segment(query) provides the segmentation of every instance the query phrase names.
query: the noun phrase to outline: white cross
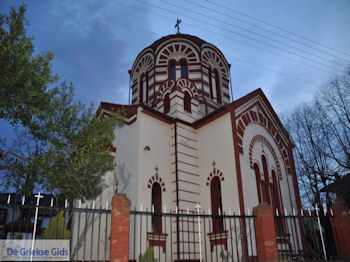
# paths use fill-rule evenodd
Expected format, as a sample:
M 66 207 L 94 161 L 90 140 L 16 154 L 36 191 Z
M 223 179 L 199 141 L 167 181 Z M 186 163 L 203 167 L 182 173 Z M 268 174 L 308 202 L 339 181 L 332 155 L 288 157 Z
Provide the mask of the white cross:
M 200 262 L 202 259 L 201 243 L 201 232 L 200 217 L 198 216 L 198 231 L 199 243 L 200 261 L 199 259 Z M 197 211 L 197 212 L 199 216 L 200 212 L 199 212 L 201 207 L 198 202 L 194 207 Z
M 37 198 L 37 199 L 35 215 L 33 231 L 32 248 L 33 251 L 34 249 L 35 237 L 37 224 L 38 212 L 38 208 L 40 201 L 40 199 L 44 197 L 44 196 L 41 195 L 40 192 L 36 195 L 33 196 Z M 30 261 L 33 261 L 33 253 L 31 253 Z
M 199 209 L 200 211 L 201 207 L 198 202 L 194 207 L 197 211 L 198 215 L 199 213 Z
M 44 197 L 44 196 L 41 195 L 40 192 L 36 195 L 33 196 L 37 198 L 37 201 L 36 206 L 38 206 L 40 202 L 40 199 Z

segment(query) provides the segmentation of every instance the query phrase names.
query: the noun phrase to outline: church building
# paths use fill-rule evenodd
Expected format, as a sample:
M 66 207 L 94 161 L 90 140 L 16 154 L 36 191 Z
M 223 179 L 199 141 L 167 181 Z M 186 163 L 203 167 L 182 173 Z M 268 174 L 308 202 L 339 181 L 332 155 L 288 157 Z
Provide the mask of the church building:
M 116 128 L 114 142 L 116 163 L 115 178 L 109 180 L 113 186 L 105 192 L 110 200 L 117 184 L 118 193 L 125 193 L 131 201 L 132 209 L 154 210 L 156 212 L 187 212 L 196 213 L 198 206 L 207 214 L 219 214 L 231 212 L 237 214 L 249 214 L 259 203 L 267 202 L 275 212 L 283 213 L 301 209 L 300 200 L 292 152 L 293 145 L 287 132 L 261 89 L 257 89 L 241 98 L 233 100 L 229 82 L 235 77 L 235 73 L 230 71 L 230 65 L 220 50 L 213 45 L 195 36 L 179 33 L 163 37 L 141 51 L 136 58 L 130 72 L 131 105 L 123 105 L 101 102 L 98 113 L 108 115 L 112 112 L 122 109 L 126 112 L 125 125 Z M 214 235 L 223 227 L 220 223 L 212 227 Z M 154 225 L 155 233 L 162 234 L 162 225 Z M 233 86 L 233 92 L 239 87 Z M 186 230 L 180 226 L 179 231 Z M 151 223 L 160 223 L 156 220 Z M 165 245 L 174 245 L 170 242 Z

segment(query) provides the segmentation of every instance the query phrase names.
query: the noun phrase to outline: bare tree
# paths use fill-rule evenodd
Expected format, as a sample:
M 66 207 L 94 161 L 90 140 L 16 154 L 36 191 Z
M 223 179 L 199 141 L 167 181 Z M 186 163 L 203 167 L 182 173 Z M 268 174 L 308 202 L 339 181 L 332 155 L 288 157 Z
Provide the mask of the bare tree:
M 325 206 L 329 207 L 332 203 L 332 196 L 329 192 L 321 193 L 321 189 L 333 182 L 341 176 L 350 172 L 350 69 L 347 74 L 337 77 L 328 83 L 320 92 L 316 93 L 314 100 L 310 103 L 299 106 L 295 111 L 284 117 L 284 123 L 291 136 L 294 146 L 295 163 L 302 196 L 304 204 L 308 205 L 317 206 L 321 208 Z
M 319 113 L 322 120 L 321 128 L 322 128 L 324 138 L 326 141 L 328 146 L 328 150 L 324 152 L 327 156 L 333 159 L 339 166 L 341 173 L 345 173 L 350 172 L 350 71 L 346 74 L 336 78 L 327 85 L 324 88 L 315 100 L 315 105 Z

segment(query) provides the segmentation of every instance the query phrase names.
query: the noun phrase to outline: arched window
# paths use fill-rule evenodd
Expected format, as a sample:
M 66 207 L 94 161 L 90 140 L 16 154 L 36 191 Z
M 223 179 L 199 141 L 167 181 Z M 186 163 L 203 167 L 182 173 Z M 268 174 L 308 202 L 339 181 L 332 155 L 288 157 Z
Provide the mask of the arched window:
M 281 216 L 283 209 L 279 186 L 278 184 L 278 180 L 276 174 L 274 170 L 272 170 L 271 175 L 272 173 L 272 177 L 273 183 L 271 188 L 272 194 L 272 206 L 274 214 L 277 215 L 276 210 L 278 210 L 278 212 Z M 275 223 L 276 228 L 276 232 L 285 232 L 285 220 L 283 219 L 278 219 L 276 225 Z
M 221 186 L 219 177 L 215 176 L 211 181 L 210 189 L 211 191 L 211 201 L 212 215 L 217 215 L 222 214 L 223 210 L 222 209 L 222 201 Z M 212 219 L 213 233 L 223 232 L 223 221 L 222 217 L 220 218 L 214 218 Z
M 147 77 L 145 73 L 144 73 L 141 75 L 139 87 L 140 92 L 139 97 L 140 95 L 140 104 L 142 104 L 144 102 L 148 102 L 148 81 Z
M 164 97 L 164 102 L 163 100 L 164 104 L 164 113 L 166 114 L 170 112 L 170 102 L 169 93 L 167 93 Z
M 259 203 L 262 203 L 261 186 L 260 170 L 258 165 L 255 162 L 254 167 L 254 169 L 256 178 L 257 190 Z
M 162 210 L 162 203 L 161 188 L 159 183 L 158 182 L 154 182 L 152 186 L 152 206 L 155 214 L 152 217 L 152 228 L 154 233 L 162 233 L 162 218 L 160 214 Z
M 218 69 L 214 69 L 215 81 L 216 94 L 217 102 L 220 103 L 222 102 L 221 97 L 221 91 L 219 78 L 219 74 L 217 70 Z
M 169 78 L 172 80 L 176 81 L 176 65 L 175 61 L 170 61 L 169 66 Z
M 281 201 L 279 191 L 278 182 L 275 171 L 273 169 L 272 171 L 272 177 L 273 181 L 272 190 L 273 204 L 274 212 L 275 212 L 277 208 L 280 213 L 281 211 Z
M 209 84 L 210 94 L 210 98 L 213 99 L 213 92 L 212 77 L 212 70 L 210 66 L 209 68 L 209 73 L 208 71 L 209 79 Z
M 144 88 L 143 89 L 144 84 L 143 82 L 144 78 L 143 76 L 144 76 L 143 74 L 140 79 L 139 90 L 139 104 L 142 104 L 144 102 L 143 98 L 144 92 L 143 94 Z
M 268 203 L 271 204 L 270 194 L 269 187 L 269 179 L 267 163 L 266 159 L 264 155 L 262 155 L 262 161 L 264 177 L 264 181 L 262 181 L 262 189 L 263 201 Z
M 147 104 L 149 96 L 148 83 L 148 75 L 147 73 L 144 77 L 144 82 L 143 87 L 145 95 L 145 100 Z
M 181 78 L 186 78 L 188 77 L 187 64 L 186 60 L 182 60 L 181 63 Z
M 190 94 L 186 91 L 184 93 L 184 110 L 190 113 L 191 113 L 191 98 Z

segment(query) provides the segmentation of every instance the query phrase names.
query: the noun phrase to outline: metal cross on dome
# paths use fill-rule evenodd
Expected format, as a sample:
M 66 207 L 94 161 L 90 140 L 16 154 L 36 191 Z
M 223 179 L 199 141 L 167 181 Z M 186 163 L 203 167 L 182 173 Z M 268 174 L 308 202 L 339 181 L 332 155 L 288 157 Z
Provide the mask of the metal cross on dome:
M 181 19 L 177 19 L 177 21 L 175 27 L 176 29 L 177 27 L 177 34 L 181 33 L 180 32 L 180 27 Z

